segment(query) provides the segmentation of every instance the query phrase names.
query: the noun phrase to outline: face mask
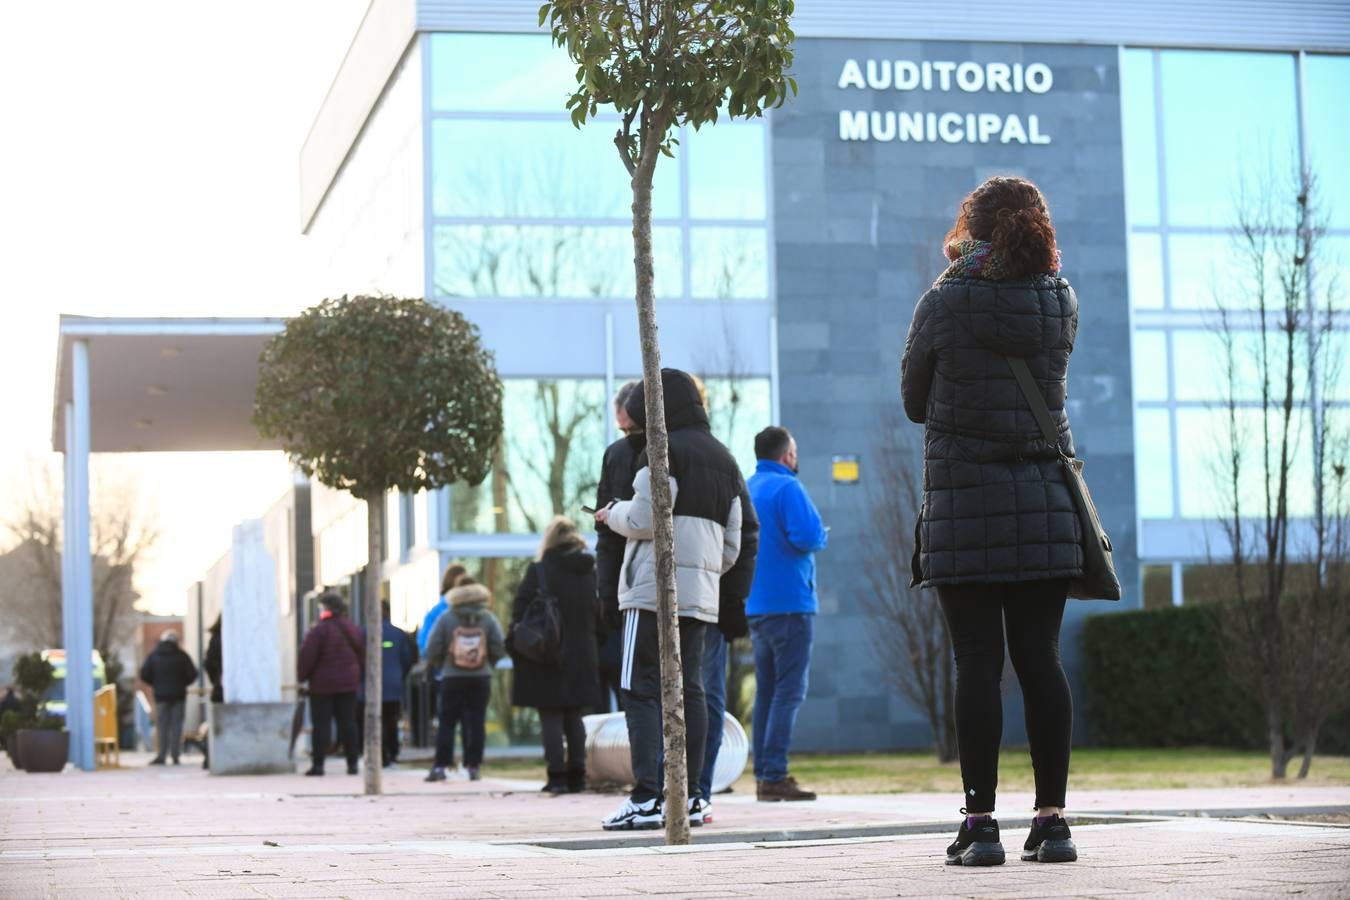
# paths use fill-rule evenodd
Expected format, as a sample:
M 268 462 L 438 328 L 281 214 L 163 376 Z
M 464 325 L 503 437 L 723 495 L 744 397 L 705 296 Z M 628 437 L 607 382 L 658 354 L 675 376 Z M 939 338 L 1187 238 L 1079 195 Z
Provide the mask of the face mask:
M 329 619 L 333 616 L 333 612 L 326 608 L 321 609 L 319 616 L 321 620 Z

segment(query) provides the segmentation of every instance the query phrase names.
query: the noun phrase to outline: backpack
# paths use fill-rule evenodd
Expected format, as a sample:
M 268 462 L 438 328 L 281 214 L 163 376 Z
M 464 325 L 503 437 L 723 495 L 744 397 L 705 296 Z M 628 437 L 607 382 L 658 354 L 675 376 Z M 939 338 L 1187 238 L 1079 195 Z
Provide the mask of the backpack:
M 555 665 L 561 661 L 562 636 L 561 616 L 557 599 L 548 588 L 546 577 L 546 564 L 542 560 L 536 566 L 539 582 L 535 595 L 530 601 L 520 619 L 512 626 L 511 633 L 512 647 L 517 654 L 534 662 Z
M 487 662 L 487 642 L 485 630 L 475 622 L 473 625 L 458 624 L 451 634 L 449 657 L 452 666 L 459 669 L 474 670 L 481 668 Z

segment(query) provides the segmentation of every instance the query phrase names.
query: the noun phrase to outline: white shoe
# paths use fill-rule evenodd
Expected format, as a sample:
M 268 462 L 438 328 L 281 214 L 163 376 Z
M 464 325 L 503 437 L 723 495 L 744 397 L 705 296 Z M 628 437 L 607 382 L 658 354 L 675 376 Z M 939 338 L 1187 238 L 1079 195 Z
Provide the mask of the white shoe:
M 703 825 L 708 819 L 707 808 L 700 797 L 689 797 L 688 804 L 689 825 L 692 827 L 698 827 Z
M 664 817 L 659 799 L 654 798 L 644 803 L 638 804 L 629 799 L 610 817 L 602 821 L 603 830 L 635 830 L 658 829 L 664 826 Z
M 713 824 L 712 804 L 711 800 L 701 800 L 702 820 L 703 824 Z

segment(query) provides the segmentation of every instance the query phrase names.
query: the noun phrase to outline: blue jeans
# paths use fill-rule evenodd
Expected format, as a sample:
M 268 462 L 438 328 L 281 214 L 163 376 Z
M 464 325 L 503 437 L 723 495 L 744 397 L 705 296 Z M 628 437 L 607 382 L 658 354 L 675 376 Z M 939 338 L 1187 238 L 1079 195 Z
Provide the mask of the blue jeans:
M 716 627 L 706 628 L 703 664 L 703 680 L 707 712 L 707 735 L 702 773 L 699 782 L 699 794 L 705 800 L 710 800 L 713 775 L 723 736 L 727 671 L 727 655 L 728 643 Z
M 780 782 L 788 776 L 788 753 L 798 710 L 806 695 L 815 618 L 813 614 L 793 613 L 749 617 L 753 645 L 757 685 L 753 716 L 752 747 L 756 781 Z

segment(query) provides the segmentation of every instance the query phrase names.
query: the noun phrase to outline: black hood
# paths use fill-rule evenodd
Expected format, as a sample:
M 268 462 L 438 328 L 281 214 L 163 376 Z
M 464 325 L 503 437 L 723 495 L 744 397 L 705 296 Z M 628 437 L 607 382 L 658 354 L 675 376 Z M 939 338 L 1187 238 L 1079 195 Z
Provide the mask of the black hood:
M 691 376 L 678 369 L 665 368 L 661 370 L 667 431 L 699 426 L 708 427 L 708 417 L 698 390 Z M 643 382 L 639 382 L 625 403 L 625 410 L 632 421 L 640 427 L 646 429 L 645 391 Z
M 562 570 L 576 574 L 584 574 L 591 571 L 595 568 L 595 557 L 588 552 L 575 548 L 554 548 L 545 553 L 548 561 Z

